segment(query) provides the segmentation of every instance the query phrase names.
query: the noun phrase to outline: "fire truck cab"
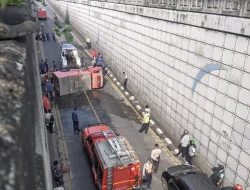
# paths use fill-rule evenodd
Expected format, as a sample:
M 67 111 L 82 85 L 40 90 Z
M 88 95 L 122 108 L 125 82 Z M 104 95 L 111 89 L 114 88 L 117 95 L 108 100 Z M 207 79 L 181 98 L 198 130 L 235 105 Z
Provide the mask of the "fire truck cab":
M 91 167 L 94 178 L 95 183 L 100 190 L 136 190 L 140 189 L 141 179 L 140 161 L 138 157 L 126 138 L 114 133 L 107 125 L 99 124 L 92 124 L 83 127 L 82 132 L 82 144 L 84 149 L 87 153 L 91 161 L 92 166 Z

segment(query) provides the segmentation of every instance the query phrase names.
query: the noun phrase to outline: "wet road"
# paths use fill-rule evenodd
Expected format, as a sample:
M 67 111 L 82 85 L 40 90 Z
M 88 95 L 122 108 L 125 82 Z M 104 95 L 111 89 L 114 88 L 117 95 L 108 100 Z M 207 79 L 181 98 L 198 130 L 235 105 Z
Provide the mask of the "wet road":
M 137 131 L 141 127 L 141 123 L 135 111 L 128 103 L 122 95 L 118 92 L 113 83 L 106 78 L 106 83 L 104 88 L 98 90 L 94 90 L 83 93 L 56 97 L 54 103 L 54 113 L 56 117 L 57 130 L 55 135 L 51 135 L 49 139 L 51 145 L 50 149 L 52 160 L 56 158 L 60 159 L 63 165 L 69 166 L 70 172 L 64 176 L 66 190 L 80 190 L 84 189 L 91 190 L 95 190 L 96 188 L 93 182 L 93 177 L 91 172 L 87 155 L 83 151 L 81 145 L 81 135 L 74 135 L 71 116 L 74 107 L 77 107 L 77 110 L 79 118 L 80 126 L 91 123 L 96 123 L 100 121 L 107 124 L 115 131 L 126 137 L 134 148 L 139 157 L 142 164 L 146 162 L 155 143 L 160 143 L 160 142 L 152 131 L 147 134 L 141 134 Z M 158 190 L 162 189 L 160 177 L 163 170 L 176 164 L 174 162 L 170 157 L 165 147 L 161 147 L 162 151 L 161 160 L 158 172 L 153 175 L 152 188 L 154 190 Z M 44 58 L 48 58 L 49 67 L 52 67 L 52 60 L 56 61 L 58 70 L 61 68 L 60 59 L 60 44 L 57 42 L 40 42 L 42 43 Z M 45 28 L 50 29 L 55 26 L 53 23 L 53 12 L 49 6 L 46 7 L 49 17 L 48 21 L 44 21 Z M 83 54 L 87 63 L 91 62 L 89 56 L 83 51 L 84 49 L 81 43 L 75 38 L 74 44 L 79 48 L 78 52 Z M 61 44 L 65 40 L 61 38 L 59 40 Z M 144 187 L 143 189 L 148 189 Z

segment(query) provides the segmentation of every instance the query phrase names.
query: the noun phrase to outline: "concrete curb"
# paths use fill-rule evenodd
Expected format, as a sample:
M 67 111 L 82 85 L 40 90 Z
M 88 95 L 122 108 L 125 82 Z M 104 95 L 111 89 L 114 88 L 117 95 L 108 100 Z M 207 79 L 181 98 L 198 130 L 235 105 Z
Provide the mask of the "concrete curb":
M 145 109 L 144 111 L 143 107 L 145 106 L 141 106 L 138 100 L 136 100 L 136 97 L 130 92 L 126 90 L 125 92 L 124 87 L 122 87 L 120 82 L 114 76 L 114 75 L 111 70 L 106 67 L 105 69 L 109 77 L 114 83 L 121 91 L 128 100 L 140 114 L 143 117 Z M 153 119 L 151 119 L 150 122 L 150 128 L 159 136 L 162 141 L 168 148 L 168 149 L 174 153 L 176 153 L 178 149 L 176 148 L 172 142 L 167 136 L 161 129 L 158 125 L 157 126 Z

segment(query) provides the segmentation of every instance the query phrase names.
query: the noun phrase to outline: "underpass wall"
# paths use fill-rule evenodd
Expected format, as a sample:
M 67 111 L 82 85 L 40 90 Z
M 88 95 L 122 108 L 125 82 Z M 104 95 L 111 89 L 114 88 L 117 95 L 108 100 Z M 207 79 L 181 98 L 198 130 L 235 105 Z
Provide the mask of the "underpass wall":
M 250 93 L 249 85 L 250 77 L 250 29 L 249 20 L 245 18 L 226 16 L 222 14 L 210 14 L 203 12 L 195 12 L 152 8 L 129 5 L 90 1 L 78 1 L 70 2 L 49 0 L 48 2 L 71 24 L 76 32 L 84 37 L 88 36 L 92 39 L 92 43 L 104 56 L 105 62 L 119 77 L 124 70 L 128 75 L 128 87 L 137 96 L 152 108 L 154 117 L 160 123 L 162 128 L 177 144 L 184 129 L 188 130 L 190 134 L 197 142 L 197 150 L 198 154 L 195 158 L 196 163 L 208 170 L 219 163 L 223 163 L 226 168 L 226 183 L 240 183 L 249 190 L 250 180 L 249 174 L 250 164 L 250 115 L 249 111 Z

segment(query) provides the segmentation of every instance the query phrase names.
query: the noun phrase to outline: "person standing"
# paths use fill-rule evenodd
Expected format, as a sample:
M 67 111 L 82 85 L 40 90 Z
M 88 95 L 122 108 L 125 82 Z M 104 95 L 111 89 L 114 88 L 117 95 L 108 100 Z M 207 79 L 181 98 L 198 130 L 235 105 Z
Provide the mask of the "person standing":
M 57 65 L 54 60 L 53 62 L 52 60 L 52 64 L 55 72 L 56 70 L 57 72 Z
M 150 113 L 149 115 L 148 111 L 146 111 L 143 117 L 143 123 L 140 130 L 138 130 L 141 134 L 144 130 L 146 135 L 147 134 L 149 126 L 150 118 Z
M 50 133 L 53 133 L 54 131 L 53 127 L 54 123 L 54 117 L 52 113 L 51 114 L 51 109 L 49 109 L 47 113 L 45 115 L 45 120 L 46 126 L 47 126 Z
M 128 78 L 126 74 L 125 73 L 124 71 L 122 76 L 123 80 L 123 83 L 124 89 L 127 89 L 127 84 Z
M 97 66 L 99 66 L 103 68 L 104 70 L 104 65 L 102 56 L 100 55 L 99 54 L 97 61 Z
M 49 71 L 48 66 L 48 60 L 46 58 L 44 62 L 45 64 L 47 73 Z
M 72 118 L 74 131 L 75 136 L 77 133 L 78 135 L 80 130 L 79 127 L 79 123 L 78 116 L 77 111 L 76 113 L 77 108 L 74 108 L 74 111 L 72 113 Z
M 182 157 L 186 159 L 187 155 L 187 151 L 189 143 L 189 139 L 190 141 L 188 131 L 187 132 L 185 129 L 184 134 L 181 140 L 179 147 L 179 152 L 174 156 L 178 157 L 178 156 L 182 155 Z
M 149 158 L 147 163 L 144 164 L 143 171 L 143 177 L 145 180 L 147 184 L 147 188 L 152 189 L 151 187 L 152 177 L 152 168 L 153 166 L 151 158 Z
M 87 42 L 87 46 L 90 51 L 91 48 L 91 41 L 89 37 L 87 37 L 86 42 Z
M 160 154 L 163 152 L 159 149 L 159 145 L 157 144 L 155 144 L 154 148 L 151 152 L 151 158 L 153 163 L 154 173 L 157 173 L 159 165 L 160 159 Z
M 52 92 L 53 90 L 51 82 L 48 80 L 47 79 L 46 86 L 46 92 L 50 94 L 51 101 L 53 101 L 53 93 Z
M 45 43 L 46 39 L 44 31 L 42 31 L 42 38 Z
M 188 162 L 192 167 L 193 163 L 193 159 L 195 155 L 196 149 L 195 141 L 193 140 L 190 141 L 190 146 L 189 147 L 187 159 Z
M 91 54 L 92 58 L 94 59 L 95 58 L 97 53 L 95 49 L 92 49 Z
M 46 31 L 46 37 L 47 41 L 50 41 L 50 38 L 49 33 L 50 32 Z
M 55 34 L 52 30 L 51 36 L 52 34 L 52 38 L 55 43 L 56 39 Z
M 43 60 L 42 59 L 39 65 L 41 73 L 41 74 L 45 74 L 46 68 L 45 64 Z
M 222 185 L 225 174 L 224 167 L 223 165 L 219 165 L 219 171 L 218 172 L 214 174 L 216 185 L 219 187 L 223 186 Z

